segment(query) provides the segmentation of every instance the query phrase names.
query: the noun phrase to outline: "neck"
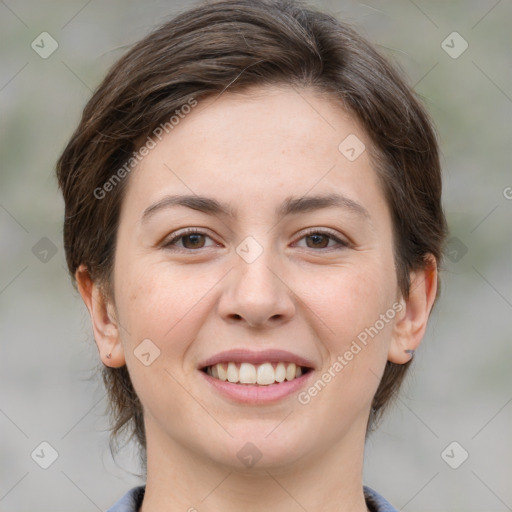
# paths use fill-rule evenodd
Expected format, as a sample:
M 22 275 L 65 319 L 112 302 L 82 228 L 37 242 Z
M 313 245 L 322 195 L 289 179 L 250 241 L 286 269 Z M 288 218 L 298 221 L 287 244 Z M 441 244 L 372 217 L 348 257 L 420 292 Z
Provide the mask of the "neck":
M 232 512 L 236 511 L 253 512 L 269 509 L 284 512 L 295 512 L 299 510 L 330 512 L 367 512 L 362 486 L 362 473 L 364 436 L 347 434 L 342 440 L 328 446 L 321 452 L 315 452 L 287 464 L 264 464 L 264 457 L 252 467 L 244 469 L 222 464 L 177 443 L 169 443 L 169 437 L 148 425 L 146 432 L 148 441 L 147 450 L 148 457 L 146 491 L 140 512 L 204 512 L 215 511 Z

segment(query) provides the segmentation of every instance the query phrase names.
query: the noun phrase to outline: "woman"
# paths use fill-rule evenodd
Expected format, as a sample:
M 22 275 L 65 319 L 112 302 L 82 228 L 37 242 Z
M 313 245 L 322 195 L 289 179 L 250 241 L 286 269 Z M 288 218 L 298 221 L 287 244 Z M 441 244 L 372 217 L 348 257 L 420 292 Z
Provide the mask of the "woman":
M 110 511 L 236 510 L 395 511 L 377 492 L 362 485 L 364 440 L 397 392 L 422 337 L 438 291 L 438 272 L 446 226 L 441 204 L 441 181 L 437 142 L 426 112 L 395 69 L 351 28 L 329 16 L 292 2 L 230 0 L 200 5 L 174 18 L 138 43 L 116 63 L 85 108 L 82 119 L 58 163 L 58 177 L 66 205 L 64 239 L 69 270 L 90 313 L 112 410 L 112 437 L 127 428 L 138 441 L 146 485 L 131 489 Z

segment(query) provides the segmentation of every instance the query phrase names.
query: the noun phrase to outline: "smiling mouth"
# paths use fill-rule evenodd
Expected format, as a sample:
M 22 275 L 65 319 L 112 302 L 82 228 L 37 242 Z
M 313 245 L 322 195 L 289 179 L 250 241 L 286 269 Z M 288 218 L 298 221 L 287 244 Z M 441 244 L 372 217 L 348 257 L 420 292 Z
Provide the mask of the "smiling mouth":
M 210 376 L 221 381 L 226 381 L 234 384 L 267 386 L 281 383 L 285 381 L 293 381 L 313 369 L 303 366 L 299 366 L 292 362 L 281 362 L 275 363 L 267 362 L 260 364 L 254 364 L 246 362 L 239 363 L 233 362 L 224 362 L 202 368 L 202 371 L 206 373 Z

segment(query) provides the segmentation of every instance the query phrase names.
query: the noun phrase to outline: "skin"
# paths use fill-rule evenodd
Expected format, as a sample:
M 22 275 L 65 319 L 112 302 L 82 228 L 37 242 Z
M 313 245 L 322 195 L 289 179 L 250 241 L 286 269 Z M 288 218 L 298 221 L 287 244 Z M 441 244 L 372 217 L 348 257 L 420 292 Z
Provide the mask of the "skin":
M 103 364 L 117 368 L 126 364 L 144 408 L 148 454 L 148 470 L 143 512 L 184 511 L 193 507 L 202 511 L 367 511 L 362 491 L 363 448 L 369 411 L 387 360 L 403 365 L 411 357 L 405 350 L 419 347 L 436 293 L 437 270 L 434 259 L 426 270 L 411 273 L 412 291 L 407 301 L 400 294 L 394 269 L 391 214 L 366 150 L 352 163 L 337 148 L 349 134 L 354 134 L 369 147 L 369 139 L 357 122 L 329 98 L 312 90 L 266 87 L 206 100 L 200 104 L 152 149 L 130 176 L 121 214 L 115 258 L 113 301 L 104 300 L 99 283 L 93 283 L 83 265 L 76 273 L 79 289 L 91 315 L 95 338 Z M 306 406 L 298 402 L 296 393 L 272 405 L 238 404 L 211 389 L 197 368 L 200 362 L 222 350 L 244 347 L 257 351 L 269 348 L 286 349 L 313 361 L 317 380 L 365 329 L 374 324 L 396 302 L 403 308 Z M 299 197 L 332 193 L 341 193 L 366 209 L 368 217 L 347 208 L 332 207 L 275 218 L 275 210 L 288 196 Z M 182 206 L 159 209 L 142 222 L 143 211 L 169 194 L 198 194 L 229 203 L 237 213 L 236 218 L 210 214 Z M 249 264 L 235 252 L 246 236 L 252 236 L 264 250 L 256 260 Z M 151 339 L 161 354 L 147 367 L 133 353 L 143 339 Z M 248 442 L 254 443 L 263 456 L 253 467 L 245 467 L 235 454 Z M 171 235 L 188 227 L 197 228 L 207 236 L 179 239 L 174 246 L 164 247 Z M 349 246 L 339 245 L 333 238 L 305 236 L 328 229 Z

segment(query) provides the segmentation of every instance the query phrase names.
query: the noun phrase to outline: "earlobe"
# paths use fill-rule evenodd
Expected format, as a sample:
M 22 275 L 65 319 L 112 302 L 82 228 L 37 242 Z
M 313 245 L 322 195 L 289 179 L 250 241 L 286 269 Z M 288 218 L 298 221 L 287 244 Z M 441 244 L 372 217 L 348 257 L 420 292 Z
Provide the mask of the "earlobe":
M 423 339 L 427 326 L 429 316 L 437 294 L 437 264 L 435 258 L 431 256 L 427 267 L 410 273 L 410 289 L 408 298 L 402 300 L 403 307 L 395 322 L 392 339 L 388 354 L 388 360 L 397 364 L 404 364 L 410 360 Z
M 75 277 L 79 291 L 91 317 L 94 336 L 102 362 L 107 366 L 112 367 L 122 367 L 125 363 L 125 358 L 123 348 L 121 343 L 119 326 L 115 314 L 115 310 L 112 303 L 106 298 L 99 284 L 95 283 L 92 279 L 85 265 L 80 265 L 75 274 Z

